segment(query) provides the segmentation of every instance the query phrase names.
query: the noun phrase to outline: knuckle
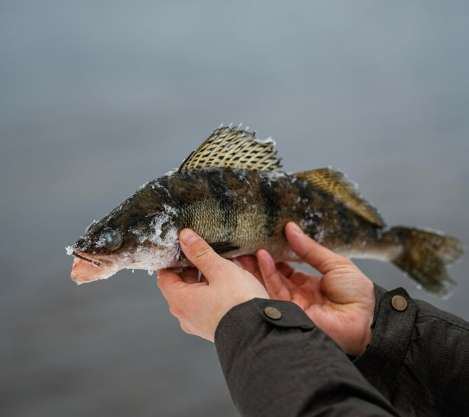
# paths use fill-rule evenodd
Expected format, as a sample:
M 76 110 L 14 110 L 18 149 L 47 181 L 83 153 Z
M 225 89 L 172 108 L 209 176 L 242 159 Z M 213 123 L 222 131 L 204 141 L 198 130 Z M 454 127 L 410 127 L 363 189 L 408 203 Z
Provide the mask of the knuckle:
M 327 270 L 341 271 L 344 273 L 349 273 L 355 270 L 355 266 L 349 259 L 345 258 L 344 259 L 340 259 L 329 261 L 326 265 Z
M 341 269 L 344 267 L 344 263 L 341 261 L 333 260 L 329 260 L 324 263 L 325 268 L 329 270 L 332 270 Z
M 307 258 L 311 257 L 313 252 L 313 248 L 309 247 L 305 247 L 299 254 L 301 258 Z
M 315 258 L 315 248 L 310 246 L 308 246 L 304 248 L 299 252 L 298 253 L 299 257 L 303 260 L 308 261 Z
M 180 325 L 182 330 L 186 333 L 189 334 L 193 334 L 189 328 L 184 322 L 180 321 Z
M 208 257 L 213 253 L 213 251 L 209 246 L 203 245 L 198 245 L 200 246 L 196 247 L 193 255 L 193 259 L 195 262 L 200 261 L 202 261 Z
M 170 313 L 174 316 L 179 317 L 181 311 L 178 305 L 172 301 L 170 301 L 168 302 L 169 308 Z

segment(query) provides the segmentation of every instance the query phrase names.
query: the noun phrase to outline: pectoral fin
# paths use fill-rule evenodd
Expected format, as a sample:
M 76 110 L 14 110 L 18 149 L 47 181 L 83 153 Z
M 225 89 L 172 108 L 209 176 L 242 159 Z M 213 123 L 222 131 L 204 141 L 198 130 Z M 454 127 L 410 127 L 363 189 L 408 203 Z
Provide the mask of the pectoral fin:
M 240 248 L 239 246 L 236 246 L 229 242 L 209 242 L 210 246 L 213 248 L 216 253 L 221 254 L 236 250 Z

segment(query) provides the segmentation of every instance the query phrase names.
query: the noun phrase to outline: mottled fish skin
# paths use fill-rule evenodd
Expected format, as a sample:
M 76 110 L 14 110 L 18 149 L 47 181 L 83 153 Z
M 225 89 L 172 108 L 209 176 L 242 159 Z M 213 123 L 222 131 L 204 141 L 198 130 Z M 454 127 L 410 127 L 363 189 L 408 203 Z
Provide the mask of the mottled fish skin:
M 94 256 L 105 255 L 109 252 L 105 247 L 94 247 L 91 243 L 99 241 L 102 231 L 106 229 L 119 230 L 124 236 L 124 242 L 118 253 L 134 253 L 140 248 L 151 248 L 154 244 L 148 239 L 142 241 L 139 237 L 152 235 L 152 219 L 167 216 L 167 221 L 163 223 L 161 233 L 164 239 L 167 227 L 176 227 L 177 231 L 187 228 L 193 229 L 201 236 L 219 253 L 227 257 L 234 257 L 243 254 L 252 254 L 261 248 L 268 250 L 276 259 L 295 260 L 295 256 L 288 248 L 284 232 L 285 225 L 290 221 L 296 222 L 309 236 L 333 250 L 347 252 L 356 247 L 363 252 L 379 245 L 382 229 L 372 224 L 345 207 L 343 203 L 312 187 L 305 181 L 284 173 L 274 172 L 259 173 L 254 171 L 221 169 L 208 169 L 189 173 L 173 173 L 148 183 L 102 220 L 94 224 L 87 234 L 74 245 L 74 249 L 86 253 L 93 246 Z M 164 267 L 186 266 L 187 262 L 182 252 L 178 251 L 178 257 Z
M 455 239 L 440 233 L 402 227 L 388 228 L 377 211 L 358 195 L 355 189 L 340 172 L 327 168 L 288 175 L 279 170 L 280 166 L 272 141 L 258 141 L 253 134 L 233 128 L 220 128 L 183 162 L 181 168 L 145 185 L 100 221 L 92 224 L 87 232 L 67 251 L 75 256 L 73 279 L 80 283 L 109 277 L 122 268 L 150 270 L 190 265 L 179 248 L 178 233 L 185 228 L 192 228 L 223 256 L 230 258 L 245 254 L 253 254 L 260 248 L 268 250 L 276 260 L 297 260 L 287 243 L 284 232 L 285 225 L 291 221 L 295 222 L 311 237 L 328 248 L 352 257 L 373 258 L 392 262 L 433 293 L 444 294 L 450 279 L 446 272 L 445 265 L 457 259 L 463 251 L 462 245 Z
M 211 244 L 220 253 L 226 253 L 228 248 L 239 253 L 253 253 L 262 247 L 279 256 L 288 248 L 284 233 L 284 227 L 290 220 L 298 223 L 306 233 L 319 242 L 336 250 L 353 246 L 359 242 L 379 240 L 379 229 L 349 210 L 340 202 L 309 186 L 306 182 L 286 174 L 259 173 L 242 170 L 210 169 L 190 174 L 174 174 L 168 178 L 158 180 L 159 186 L 171 190 L 174 206 L 180 208 L 180 216 L 175 220 L 178 230 L 187 227 L 192 228 Z

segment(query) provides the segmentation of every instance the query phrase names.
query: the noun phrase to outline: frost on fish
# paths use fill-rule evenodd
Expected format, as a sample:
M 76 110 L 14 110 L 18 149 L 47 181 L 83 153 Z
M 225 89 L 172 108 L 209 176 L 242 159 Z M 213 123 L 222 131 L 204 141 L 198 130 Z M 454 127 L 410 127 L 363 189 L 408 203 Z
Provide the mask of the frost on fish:
M 145 269 L 151 271 L 172 266 L 177 261 L 180 251 L 178 240 L 178 231 L 174 219 L 177 215 L 177 209 L 168 204 L 149 204 L 149 200 L 162 195 L 154 190 L 154 184 L 146 183 L 139 190 L 100 221 L 92 224 L 89 230 L 75 245 L 66 248 L 67 254 L 76 256 L 72 272 L 72 279 L 79 283 L 108 278 L 121 269 Z M 122 243 L 117 247 L 110 247 L 115 234 L 122 238 Z M 168 193 L 166 189 L 161 189 L 164 193 Z
M 162 214 L 155 216 L 151 221 L 148 231 L 143 231 L 139 229 L 131 229 L 130 232 L 138 237 L 139 244 L 151 243 L 150 248 L 144 247 L 137 247 L 135 252 L 123 252 L 123 268 L 132 269 L 146 269 L 149 273 L 154 270 L 167 268 L 173 265 L 178 259 L 180 252 L 180 248 L 178 240 L 178 229 L 175 224 L 173 219 L 177 214 L 177 209 L 165 204 L 163 206 L 164 210 Z
M 445 265 L 457 259 L 462 254 L 462 245 L 454 238 L 429 231 L 400 227 L 388 227 L 377 210 L 358 193 L 355 185 L 346 179 L 344 174 L 330 167 L 295 173 L 283 173 L 272 139 L 260 140 L 252 133 L 235 127 L 220 127 L 198 148 L 187 157 L 179 168 L 143 185 L 131 196 L 102 219 L 91 223 L 82 237 L 72 246 L 66 248 L 67 254 L 75 256 L 71 278 L 80 284 L 110 277 L 121 269 L 143 269 L 151 272 L 158 269 L 185 267 L 191 265 L 180 250 L 178 235 L 183 228 L 192 228 L 208 242 L 216 252 L 227 258 L 253 253 L 262 248 L 268 250 L 276 261 L 298 260 L 288 246 L 284 232 L 285 225 L 290 221 L 296 222 L 309 236 L 330 249 L 350 256 L 373 258 L 392 262 L 407 273 L 428 290 L 440 294 L 444 293 L 450 280 Z

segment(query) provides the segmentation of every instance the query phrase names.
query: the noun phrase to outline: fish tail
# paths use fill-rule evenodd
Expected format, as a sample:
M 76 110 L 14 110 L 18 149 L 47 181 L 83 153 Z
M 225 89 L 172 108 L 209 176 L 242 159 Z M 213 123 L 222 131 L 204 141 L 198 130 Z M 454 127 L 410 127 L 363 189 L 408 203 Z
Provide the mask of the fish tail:
M 438 232 L 406 227 L 394 227 L 383 234 L 383 239 L 391 242 L 400 243 L 400 249 L 391 261 L 395 265 L 401 269 L 420 284 L 428 291 L 440 295 L 446 294 L 453 283 L 446 270 L 446 265 L 454 262 L 461 256 L 464 251 L 462 243 L 453 237 Z

